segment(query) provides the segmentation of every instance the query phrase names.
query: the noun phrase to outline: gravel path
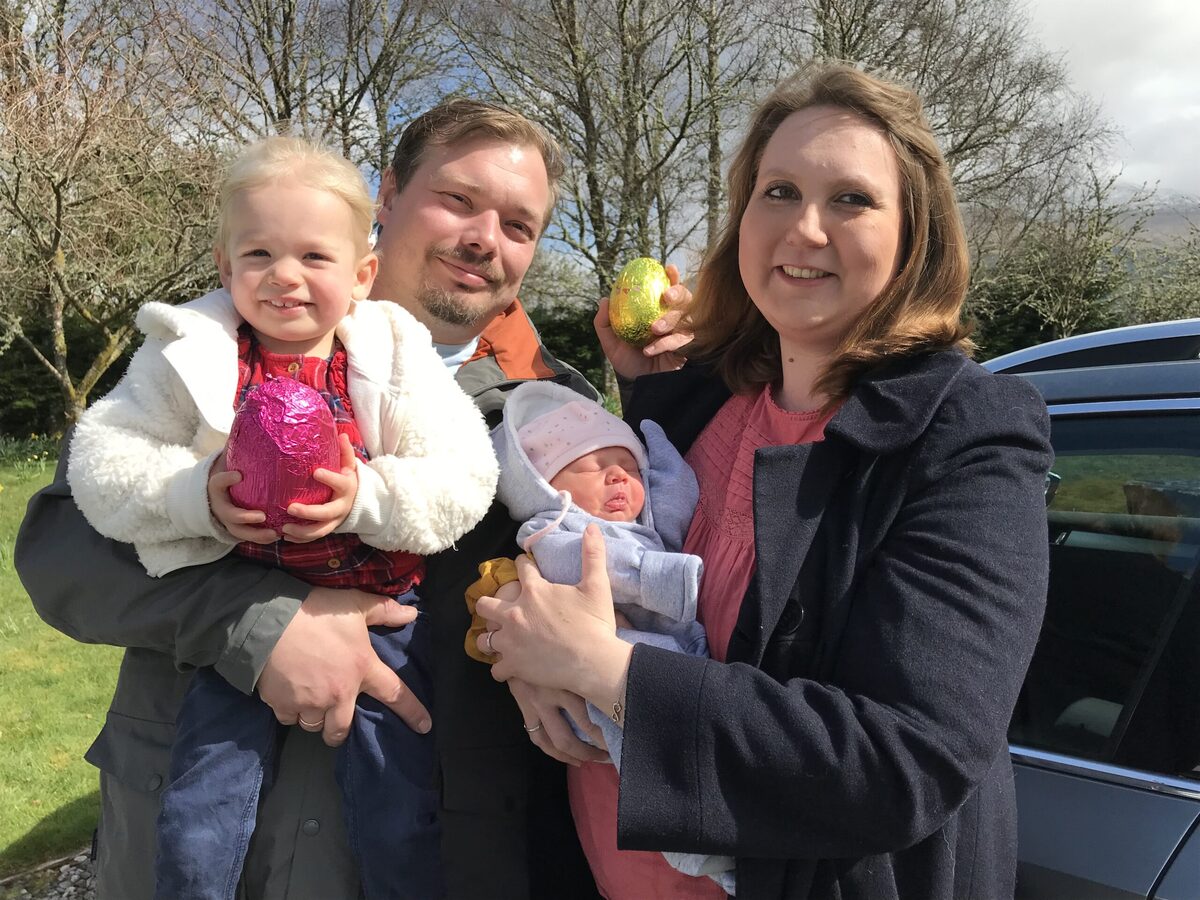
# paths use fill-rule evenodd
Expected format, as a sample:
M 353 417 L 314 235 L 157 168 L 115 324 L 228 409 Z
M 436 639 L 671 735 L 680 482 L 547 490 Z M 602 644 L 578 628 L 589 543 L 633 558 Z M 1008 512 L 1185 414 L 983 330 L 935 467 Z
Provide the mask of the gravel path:
M 0 882 L 0 897 L 4 900 L 94 900 L 94 884 L 88 852 L 84 851 L 72 857 L 57 860 Z

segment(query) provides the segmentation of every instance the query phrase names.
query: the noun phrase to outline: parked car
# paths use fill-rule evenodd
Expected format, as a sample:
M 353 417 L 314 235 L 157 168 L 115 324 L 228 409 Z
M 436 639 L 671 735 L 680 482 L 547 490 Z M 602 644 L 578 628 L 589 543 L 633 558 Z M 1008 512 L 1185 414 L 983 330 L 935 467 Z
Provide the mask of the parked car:
M 1051 342 L 989 361 L 986 368 L 1028 378 L 1042 393 L 1050 410 L 1056 458 L 1047 485 L 1050 573 L 1046 619 L 1009 731 L 1019 807 L 1018 898 L 1133 898 L 1200 899 L 1200 395 L 1200 319 L 1118 329 Z

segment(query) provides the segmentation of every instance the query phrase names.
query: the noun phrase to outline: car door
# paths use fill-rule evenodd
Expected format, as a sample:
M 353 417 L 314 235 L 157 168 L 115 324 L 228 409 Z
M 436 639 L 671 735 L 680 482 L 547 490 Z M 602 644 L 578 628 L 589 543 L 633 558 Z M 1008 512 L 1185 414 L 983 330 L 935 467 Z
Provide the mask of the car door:
M 1050 579 L 1045 622 L 1009 731 L 1019 806 L 1018 898 L 1200 897 L 1200 867 L 1188 862 L 1200 856 L 1200 636 L 1200 411 L 1193 402 L 1129 401 L 1051 406 L 1055 461 L 1048 491 Z

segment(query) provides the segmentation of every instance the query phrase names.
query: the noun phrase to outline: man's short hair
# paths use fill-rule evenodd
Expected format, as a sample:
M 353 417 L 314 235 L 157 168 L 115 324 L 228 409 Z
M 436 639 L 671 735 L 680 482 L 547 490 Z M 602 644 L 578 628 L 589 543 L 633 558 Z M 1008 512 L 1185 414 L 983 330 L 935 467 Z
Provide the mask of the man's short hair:
M 410 122 L 401 135 L 391 161 L 391 169 L 397 193 L 404 189 L 429 148 L 450 146 L 475 138 L 486 137 L 522 146 L 533 146 L 540 153 L 547 173 L 550 195 L 550 205 L 546 212 L 547 222 L 558 196 L 559 182 L 565 170 L 562 153 L 558 144 L 543 127 L 508 107 L 469 98 L 453 98 L 444 101 Z

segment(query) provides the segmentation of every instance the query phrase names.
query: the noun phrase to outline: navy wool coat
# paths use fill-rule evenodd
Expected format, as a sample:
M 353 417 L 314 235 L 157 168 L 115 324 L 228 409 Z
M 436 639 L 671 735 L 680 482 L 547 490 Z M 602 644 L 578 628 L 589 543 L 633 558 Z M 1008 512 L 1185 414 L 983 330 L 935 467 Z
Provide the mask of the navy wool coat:
M 753 500 L 757 565 L 723 664 L 643 646 L 634 649 L 629 675 L 617 839 L 622 848 L 687 851 L 736 856 L 739 900 L 762 898 L 1011 898 L 1015 882 L 1016 809 L 1005 733 L 1043 616 L 1048 560 L 1043 481 L 1052 459 L 1046 410 L 1035 390 L 1019 378 L 991 374 L 953 350 L 903 359 L 862 378 L 815 445 L 762 448 L 755 456 Z M 730 393 L 703 367 L 639 378 L 627 416 L 658 420 L 681 451 L 686 450 Z

